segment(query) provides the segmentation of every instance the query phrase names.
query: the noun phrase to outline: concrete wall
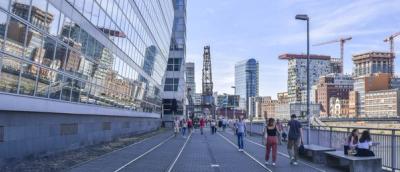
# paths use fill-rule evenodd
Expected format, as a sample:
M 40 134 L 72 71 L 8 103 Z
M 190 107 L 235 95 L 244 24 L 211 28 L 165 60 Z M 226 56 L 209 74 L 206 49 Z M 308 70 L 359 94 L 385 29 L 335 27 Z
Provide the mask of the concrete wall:
M 161 122 L 160 118 L 129 117 L 125 116 L 88 115 L 51 113 L 44 113 L 8 111 L 0 111 L 0 138 L 0 165 L 10 158 L 22 158 L 28 156 L 32 156 L 48 154 L 77 148 L 106 141 L 110 141 L 118 137 L 148 132 L 156 129 L 160 127 Z

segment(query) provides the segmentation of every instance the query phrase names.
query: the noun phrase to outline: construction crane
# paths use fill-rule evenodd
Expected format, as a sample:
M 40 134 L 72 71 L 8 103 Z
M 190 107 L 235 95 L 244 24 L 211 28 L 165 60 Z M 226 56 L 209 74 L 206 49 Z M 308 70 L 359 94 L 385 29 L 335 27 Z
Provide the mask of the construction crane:
M 393 61 L 392 74 L 394 71 L 394 60 L 395 56 L 394 47 L 394 38 L 400 35 L 400 32 L 396 32 L 398 33 L 395 33 L 391 35 L 383 40 L 385 42 L 389 42 L 390 48 L 391 57 Z
M 334 40 L 329 41 L 320 43 L 319 44 L 315 44 L 312 46 L 317 46 L 329 44 L 337 42 L 340 42 L 340 58 L 343 64 L 344 52 L 344 44 L 347 40 L 348 41 L 352 39 L 352 37 L 344 37 L 346 38 L 341 38 Z
M 384 38 L 384 42 L 389 42 L 390 46 L 390 54 L 391 52 L 394 58 L 394 38 L 400 35 L 400 32 L 398 32 L 396 33 L 391 35 L 385 39 Z

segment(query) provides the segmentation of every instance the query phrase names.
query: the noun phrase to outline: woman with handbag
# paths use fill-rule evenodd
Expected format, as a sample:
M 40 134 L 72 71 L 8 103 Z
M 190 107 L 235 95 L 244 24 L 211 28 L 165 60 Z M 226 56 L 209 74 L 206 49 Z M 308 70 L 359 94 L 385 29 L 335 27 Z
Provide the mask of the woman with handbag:
M 348 137 L 344 146 L 344 154 L 347 155 L 348 155 L 348 151 L 350 150 L 354 150 L 356 147 L 358 143 L 359 139 L 358 137 L 359 133 L 358 129 L 353 129 L 351 133 Z
M 277 153 L 278 135 L 278 131 L 275 122 L 276 121 L 272 118 L 271 117 L 268 121 L 268 123 L 265 127 L 264 132 L 264 137 L 266 137 L 266 148 L 265 163 L 266 165 L 270 164 L 269 161 L 271 151 L 272 149 L 272 165 L 274 166 L 276 165 Z

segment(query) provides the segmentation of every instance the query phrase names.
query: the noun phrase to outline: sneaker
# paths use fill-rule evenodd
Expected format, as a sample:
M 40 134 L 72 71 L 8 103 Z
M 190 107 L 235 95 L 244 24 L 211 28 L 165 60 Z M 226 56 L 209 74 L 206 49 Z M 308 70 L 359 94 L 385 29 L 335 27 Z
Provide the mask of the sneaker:
M 265 161 L 265 165 L 269 165 L 270 163 L 267 161 Z
M 293 165 L 297 165 L 299 164 L 295 161 L 294 160 Z
M 275 166 L 277 164 L 274 162 L 273 161 L 272 166 Z

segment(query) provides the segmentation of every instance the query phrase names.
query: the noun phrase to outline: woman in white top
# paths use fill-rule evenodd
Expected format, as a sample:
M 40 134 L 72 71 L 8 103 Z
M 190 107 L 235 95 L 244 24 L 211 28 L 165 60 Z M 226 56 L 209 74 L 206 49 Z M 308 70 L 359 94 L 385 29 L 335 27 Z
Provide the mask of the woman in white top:
M 370 149 L 373 144 L 372 145 L 372 140 L 370 134 L 368 130 L 364 130 L 362 134 L 360 140 L 359 138 L 359 143 L 357 145 L 357 152 L 355 156 L 365 157 L 368 156 L 375 156 L 375 155 Z
M 180 127 L 180 122 L 177 116 L 174 122 L 174 131 L 175 137 L 178 135 Z

